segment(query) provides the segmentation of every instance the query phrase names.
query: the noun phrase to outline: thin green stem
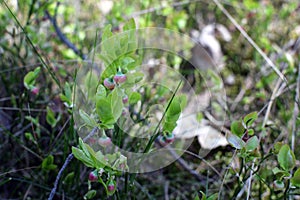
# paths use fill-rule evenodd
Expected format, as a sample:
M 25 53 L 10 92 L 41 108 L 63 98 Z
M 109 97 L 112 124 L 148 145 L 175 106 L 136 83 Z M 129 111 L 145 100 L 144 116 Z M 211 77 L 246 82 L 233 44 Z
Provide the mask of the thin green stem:
M 182 83 L 182 80 L 180 80 L 179 84 L 178 84 L 176 89 L 175 90 L 175 91 L 172 96 L 167 106 L 165 111 L 164 112 L 162 117 L 156 127 L 154 131 L 154 134 L 150 139 L 144 151 L 144 153 L 148 153 L 151 147 L 155 140 L 159 135 L 160 134 L 158 130 L 168 110 L 172 102 L 175 97 L 176 94 Z

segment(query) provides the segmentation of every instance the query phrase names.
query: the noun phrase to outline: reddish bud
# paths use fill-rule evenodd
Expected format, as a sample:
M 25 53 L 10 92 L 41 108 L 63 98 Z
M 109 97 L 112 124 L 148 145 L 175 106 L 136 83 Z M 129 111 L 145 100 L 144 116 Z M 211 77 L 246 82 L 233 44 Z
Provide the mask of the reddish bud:
M 109 192 L 111 192 L 115 190 L 115 186 L 113 182 L 112 181 L 108 184 L 107 188 Z
M 175 140 L 175 137 L 173 133 L 165 135 L 162 136 L 159 136 L 158 140 L 161 146 L 165 146 L 171 143 Z
M 88 177 L 89 181 L 94 182 L 98 181 L 98 173 L 97 175 L 98 171 L 96 170 L 93 171 L 89 173 L 89 179 Z
M 121 72 L 117 72 L 117 73 L 114 77 L 114 81 L 119 84 L 122 83 L 124 83 L 125 82 L 127 78 L 126 75 Z
M 106 136 L 102 136 L 102 137 L 98 139 L 98 144 L 103 147 L 106 147 L 111 145 L 112 143 L 111 139 L 110 138 Z
M 112 79 L 111 78 L 107 78 L 103 81 L 105 82 L 103 83 L 106 88 L 110 90 L 113 90 L 115 86 L 115 85 Z
M 128 102 L 128 97 L 129 96 L 125 95 L 122 100 L 123 104 L 129 103 Z
M 172 143 L 175 139 L 175 137 L 173 133 L 169 133 L 171 134 L 167 134 L 165 137 L 165 141 L 168 143 Z
M 30 91 L 35 95 L 37 95 L 39 92 L 39 88 L 35 87 Z

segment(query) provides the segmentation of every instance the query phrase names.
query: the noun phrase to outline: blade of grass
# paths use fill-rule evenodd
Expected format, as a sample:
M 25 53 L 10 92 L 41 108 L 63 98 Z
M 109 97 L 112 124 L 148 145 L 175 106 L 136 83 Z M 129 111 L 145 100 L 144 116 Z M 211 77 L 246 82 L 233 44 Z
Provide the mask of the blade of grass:
M 150 139 L 146 146 L 145 150 L 142 152 L 145 154 L 149 152 L 153 143 L 154 143 L 155 139 L 159 136 L 159 132 L 158 130 L 165 116 L 165 115 L 169 108 L 174 98 L 180 87 L 182 83 L 182 81 L 181 79 L 177 86 L 167 106 L 163 114 L 153 133 L 155 134 L 150 138 Z M 130 182 L 133 183 L 137 174 L 132 174 L 130 177 Z M 143 156 L 137 165 L 137 166 L 142 162 L 145 157 Z
M 178 84 L 176 89 L 175 90 L 175 91 L 172 96 L 164 112 L 162 117 L 156 127 L 154 131 L 154 134 L 156 134 L 152 136 L 147 144 L 146 149 L 145 147 L 144 153 L 148 153 L 151 147 L 155 140 L 159 135 L 160 134 L 158 130 L 170 106 L 178 90 L 182 83 L 182 80 L 180 80 L 179 84 Z

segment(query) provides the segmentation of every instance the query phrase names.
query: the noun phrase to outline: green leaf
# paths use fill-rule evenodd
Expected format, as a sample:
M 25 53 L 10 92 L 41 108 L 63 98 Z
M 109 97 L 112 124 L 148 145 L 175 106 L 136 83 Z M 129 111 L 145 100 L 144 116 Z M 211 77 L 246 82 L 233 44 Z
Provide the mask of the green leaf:
M 231 144 L 234 148 L 238 149 L 242 149 L 245 145 L 245 143 L 241 138 L 234 134 L 228 133 L 227 135 L 226 133 L 226 138 L 229 144 Z
M 136 29 L 136 25 L 134 19 L 135 18 L 131 18 L 131 19 L 127 21 L 123 27 L 123 31 L 132 30 L 132 29 Z
M 300 168 L 298 168 L 291 179 L 291 182 L 293 186 L 300 187 Z
M 216 193 L 211 195 L 206 199 L 209 200 L 216 200 L 218 197 L 218 193 Z
M 64 93 L 67 98 L 71 101 L 72 97 L 72 92 L 70 84 L 67 82 L 66 83 L 64 87 Z
M 128 73 L 126 74 L 127 78 L 126 82 L 122 84 L 122 88 L 132 88 L 134 85 L 142 80 L 144 76 L 144 74 L 140 72 L 136 72 L 134 73 Z
M 104 71 L 102 72 L 101 77 L 101 81 L 102 81 L 106 78 L 108 78 L 116 74 L 117 72 L 117 67 L 113 64 L 109 65 L 111 66 L 106 67 Z
M 285 177 L 289 177 L 290 175 L 290 173 L 286 171 L 282 170 L 277 167 L 276 167 L 272 170 L 273 174 L 275 174 L 278 180 L 281 180 Z
M 100 83 L 97 89 L 96 96 L 96 101 L 100 99 L 101 98 L 105 98 L 107 93 L 106 94 L 106 90 L 105 87 L 101 84 Z
M 248 129 L 247 131 L 249 136 L 253 136 L 254 134 L 254 130 L 252 129 Z
M 65 101 L 65 103 L 67 107 L 71 107 L 72 105 L 72 92 L 70 84 L 67 81 L 66 84 L 64 86 L 64 94 L 60 94 L 60 98 L 64 103 Z
M 102 124 L 107 127 L 109 127 L 115 123 L 118 120 L 122 113 L 123 109 L 124 106 L 122 101 L 123 93 L 120 88 L 116 88 L 105 98 L 101 98 L 97 101 L 96 106 L 96 111 L 100 119 Z
M 281 168 L 287 171 L 293 169 L 295 165 L 295 156 L 293 152 L 291 151 L 290 147 L 286 144 L 282 146 L 278 154 L 278 157 L 277 157 L 279 164 Z
M 241 121 L 233 121 L 231 124 L 231 132 L 239 137 L 243 137 L 242 136 L 244 133 L 245 129 Z
M 204 192 L 200 191 L 200 192 L 202 196 L 201 200 L 207 200 L 206 195 Z
M 141 94 L 137 92 L 132 92 L 129 98 L 129 104 L 134 105 L 132 104 L 136 104 L 140 99 L 141 101 Z
M 120 43 L 120 51 L 124 53 L 128 52 L 128 34 L 123 34 L 125 33 L 121 34 L 119 37 Z M 122 65 L 122 68 L 126 67 Z
M 90 154 L 88 149 L 87 149 L 85 144 L 81 138 L 79 138 L 79 147 L 88 158 L 90 159 Z
M 181 111 L 184 110 L 185 106 L 186 108 L 187 102 L 187 96 L 185 95 L 178 95 L 177 98 L 179 99 L 180 103 Z
M 24 86 L 28 89 L 30 90 L 31 89 L 34 87 L 35 81 L 38 76 L 40 72 L 40 67 L 36 67 L 34 71 L 31 71 L 26 74 L 24 78 Z
M 166 112 L 163 126 L 163 130 L 166 132 L 167 132 L 171 133 L 177 125 L 177 120 L 179 119 L 181 112 L 181 101 L 182 99 L 178 97 L 174 97 L 172 100 L 168 109 Z
M 257 1 L 253 0 L 244 0 L 244 2 L 243 0 L 244 4 L 247 9 L 251 10 L 259 8 L 260 5 Z
M 25 134 L 25 138 L 32 142 L 36 143 L 36 141 L 32 134 L 30 132 L 26 132 Z
M 123 104 L 123 100 L 122 102 L 123 96 L 124 95 L 120 88 L 115 88 L 111 94 L 111 105 L 112 111 L 114 118 L 115 122 L 119 119 L 122 113 L 124 105 Z
M 102 33 L 102 42 L 111 37 L 113 34 L 111 31 L 112 26 L 109 24 L 105 26 Z
M 253 112 L 251 113 L 250 113 L 243 118 L 243 122 L 245 123 L 247 127 L 251 126 L 253 123 L 257 118 L 258 117 L 257 112 Z
M 121 66 L 122 68 L 126 68 L 129 64 L 136 62 L 135 61 L 133 58 L 129 57 L 124 57 L 121 61 Z
M 282 170 L 277 167 L 276 167 L 272 169 L 273 174 L 275 174 L 275 175 L 279 173 L 286 172 Z
M 84 79 L 85 87 L 86 91 L 88 91 L 88 98 L 93 98 L 95 95 L 96 91 L 97 87 L 96 89 L 98 82 L 98 78 L 96 74 L 91 71 L 89 71 L 85 76 L 85 81 Z
M 71 172 L 67 174 L 63 181 L 63 184 L 67 185 L 71 185 L 73 183 L 74 177 L 75 176 L 74 172 Z
M 93 163 L 94 168 L 100 169 L 98 168 L 104 168 L 107 164 L 107 162 L 102 160 L 106 160 L 105 159 L 104 157 L 99 160 L 97 156 L 97 154 L 89 145 L 85 143 L 85 145 L 84 143 L 85 147 L 88 151 L 90 155 L 90 159 L 94 162 Z
M 53 164 L 54 160 L 54 157 L 51 155 L 49 155 L 49 156 L 45 158 L 42 162 L 42 169 L 46 171 L 55 170 L 57 167 L 57 165 Z
M 200 200 L 200 198 L 198 194 L 197 194 L 195 198 L 193 199 L 196 200 Z
M 96 153 L 95 152 L 88 144 L 84 143 L 85 149 L 88 151 L 89 157 L 94 163 L 94 167 L 95 166 L 96 158 Z
M 48 106 L 47 109 L 46 120 L 49 125 L 51 125 L 52 128 L 55 127 L 55 126 L 57 122 L 56 118 L 55 120 L 55 115 L 53 111 Z
M 71 104 L 70 98 L 69 100 L 65 95 L 61 94 L 60 95 L 60 99 L 67 104 L 68 107 L 72 105 Z
M 97 192 L 95 191 L 97 190 L 91 190 L 87 192 L 84 196 L 84 200 L 88 200 L 94 198 Z
M 278 142 L 274 144 L 274 153 L 277 154 L 278 154 L 280 150 L 283 145 L 283 143 L 282 142 Z
M 86 113 L 82 110 L 80 108 L 79 113 L 80 117 L 82 118 L 85 124 L 91 127 L 96 127 L 97 125 L 96 121 L 92 118 Z
M 81 149 L 74 147 L 72 147 L 72 152 L 75 158 L 76 158 L 82 162 L 88 167 L 94 168 L 94 166 L 92 161 Z
M 96 111 L 102 124 L 107 125 L 111 125 L 115 123 L 115 120 L 112 111 L 111 106 L 111 102 L 108 100 L 110 99 L 102 98 L 98 100 L 96 104 Z
M 247 142 L 245 146 L 246 150 L 250 152 L 254 150 L 258 147 L 259 143 L 259 141 L 257 137 L 258 136 L 254 136 L 250 138 Z
M 100 166 L 109 166 L 109 164 L 106 159 L 106 157 L 101 153 L 103 152 L 99 151 L 95 153 L 97 154 L 95 155 L 98 162 L 99 166 L 96 166 L 97 169 L 98 167 L 98 169 L 102 167 Z M 108 155 L 107 153 L 106 155 Z

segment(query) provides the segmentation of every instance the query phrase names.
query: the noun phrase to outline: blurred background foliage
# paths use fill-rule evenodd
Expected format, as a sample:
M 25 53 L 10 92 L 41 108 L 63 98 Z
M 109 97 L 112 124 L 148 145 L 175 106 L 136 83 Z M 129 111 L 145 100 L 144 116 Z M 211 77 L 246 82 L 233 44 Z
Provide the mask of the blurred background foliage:
M 2 2 L 0 8 L 0 160 L 0 199 L 47 199 L 59 170 L 70 151 L 70 147 L 77 144 L 77 137 L 72 118 L 68 109 L 59 97 L 66 83 L 72 82 L 76 69 L 93 48 L 96 35 L 107 24 L 112 24 L 113 31 L 118 32 L 126 20 L 134 17 L 138 27 L 162 27 L 188 34 L 194 29 L 201 30 L 206 25 L 216 23 L 226 26 L 233 38 L 230 42 L 220 41 L 224 57 L 225 68 L 220 72 L 224 81 L 227 95 L 228 111 L 228 121 L 239 118 L 249 112 L 262 109 L 268 102 L 279 78 L 261 56 L 212 1 L 207 0 L 191 1 L 143 0 L 121 0 L 115 1 L 81 0 L 24 0 L 20 1 L 8 0 L 6 2 L 23 27 L 35 48 L 29 44 L 23 31 Z M 240 25 L 285 75 L 291 90 L 283 88 L 272 108 L 266 131 L 267 136 L 264 142 L 264 149 L 271 149 L 275 140 L 288 142 L 291 126 L 298 66 L 299 65 L 300 5 L 297 0 L 259 0 L 226 0 L 221 2 Z M 241 188 L 242 180 L 237 180 L 233 170 L 224 175 L 233 154 L 232 147 L 222 147 L 214 150 L 204 159 L 223 176 L 220 177 L 198 158 L 187 154 L 182 157 L 203 176 L 203 181 L 196 180 L 187 172 L 181 169 L 176 162 L 162 170 L 148 174 L 140 174 L 131 189 L 128 199 L 192 199 L 202 190 L 210 194 L 218 192 L 221 181 L 225 182 L 223 195 L 224 199 L 231 199 Z M 87 191 L 87 179 L 88 169 L 74 159 L 64 173 L 56 195 L 57 199 L 81 199 Z M 267 199 L 278 199 L 280 195 L 265 185 L 273 182 L 271 167 L 274 163 L 272 160 L 263 164 L 259 174 L 264 181 L 254 180 L 252 197 L 257 199 L 265 195 Z M 61 87 L 52 79 L 47 69 L 42 67 L 35 85 L 40 91 L 36 93 L 24 88 L 23 79 L 26 74 L 42 64 L 37 52 L 43 57 L 50 70 L 59 80 Z M 200 145 L 196 142 L 188 149 L 197 154 Z M 296 142 L 295 156 L 300 159 L 299 141 Z M 98 197 L 104 194 L 99 183 L 98 188 Z M 263 122 L 263 116 L 259 116 L 259 123 Z M 174 60 L 167 60 L 171 66 Z M 169 194 L 164 194 L 167 189 Z M 240 99 L 235 98 L 240 95 Z

